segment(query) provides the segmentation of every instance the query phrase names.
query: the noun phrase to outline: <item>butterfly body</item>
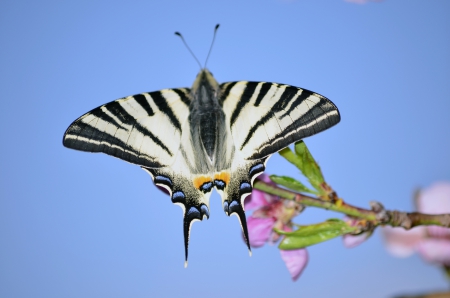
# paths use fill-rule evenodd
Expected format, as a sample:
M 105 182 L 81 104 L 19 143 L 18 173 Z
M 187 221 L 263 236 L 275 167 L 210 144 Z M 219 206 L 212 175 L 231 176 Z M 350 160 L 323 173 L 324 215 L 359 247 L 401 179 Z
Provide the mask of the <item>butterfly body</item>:
M 75 120 L 65 132 L 63 143 L 66 147 L 89 152 L 102 152 L 139 165 L 151 175 L 155 184 L 164 188 L 169 192 L 172 202 L 182 207 L 186 262 L 187 262 L 189 235 L 192 223 L 209 217 L 209 199 L 213 187 L 221 194 L 224 212 L 228 215 L 235 215 L 239 218 L 249 251 L 250 251 L 244 208 L 244 200 L 251 192 L 254 179 L 264 171 L 267 160 L 271 155 L 294 142 L 330 127 L 339 122 L 340 116 L 336 106 L 325 97 L 305 89 L 275 83 L 242 81 L 219 84 L 208 70 L 202 69 L 191 88 L 167 89 L 126 97 L 101 106 Z

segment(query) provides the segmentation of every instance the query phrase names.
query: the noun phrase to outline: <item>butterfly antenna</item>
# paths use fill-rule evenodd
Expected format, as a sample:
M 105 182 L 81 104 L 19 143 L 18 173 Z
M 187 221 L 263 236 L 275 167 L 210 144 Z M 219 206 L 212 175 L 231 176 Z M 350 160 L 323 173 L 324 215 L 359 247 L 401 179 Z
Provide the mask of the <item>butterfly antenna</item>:
M 221 24 L 218 24 L 215 26 L 213 38 L 208 54 L 205 62 L 205 69 L 207 64 L 211 51 L 212 50 L 216 35 L 216 33 L 220 25 Z
M 175 35 L 179 36 L 182 40 L 184 44 L 187 48 L 191 54 L 197 62 L 201 70 L 202 68 L 202 67 L 199 61 L 190 48 L 187 44 L 180 32 L 175 32 Z

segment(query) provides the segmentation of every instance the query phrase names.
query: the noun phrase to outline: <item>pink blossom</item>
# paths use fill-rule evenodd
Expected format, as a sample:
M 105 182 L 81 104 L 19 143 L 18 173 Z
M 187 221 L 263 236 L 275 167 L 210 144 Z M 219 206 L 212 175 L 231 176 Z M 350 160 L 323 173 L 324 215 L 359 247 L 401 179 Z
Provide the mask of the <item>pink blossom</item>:
M 373 231 L 367 231 L 369 232 L 365 232 L 358 235 L 345 234 L 343 237 L 343 242 L 345 247 L 350 248 L 356 247 L 362 243 L 370 237 Z M 359 221 L 358 219 L 347 217 L 343 218 L 350 226 L 354 226 L 358 225 Z
M 291 275 L 293 281 L 296 281 L 300 276 L 304 269 L 305 269 L 309 259 L 308 253 L 306 249 L 299 249 L 295 250 L 280 250 L 281 257 L 285 263 L 287 268 Z
M 450 229 L 437 226 L 420 226 L 409 230 L 405 230 L 401 228 L 384 227 L 383 232 L 387 250 L 392 254 L 399 257 L 406 257 L 417 251 L 426 261 L 431 263 L 450 266 Z M 440 182 L 420 191 L 417 197 L 417 208 L 419 212 L 431 214 L 437 214 L 450 213 L 450 183 L 446 182 Z
M 364 242 L 366 240 L 367 240 L 370 235 L 368 232 L 366 232 L 359 235 L 355 235 L 347 234 L 343 236 L 343 238 L 344 246 L 348 248 L 352 248 L 357 246 Z
M 279 197 L 267 194 L 258 190 L 253 190 L 252 194 L 248 197 L 244 203 L 246 210 L 254 210 L 253 214 L 247 218 L 247 223 L 250 245 L 253 247 L 260 247 L 267 243 L 274 243 L 281 237 L 272 230 L 275 228 L 286 231 L 292 231 L 291 226 L 291 219 L 300 213 L 297 206 L 291 202 L 282 200 Z M 280 250 L 281 256 L 293 280 L 297 280 L 306 266 L 308 261 L 308 254 L 305 248 L 295 250 Z M 270 184 L 274 184 L 267 175 L 262 174 L 258 179 Z
M 263 246 L 267 242 L 268 242 L 273 232 L 273 228 L 276 220 L 272 218 L 256 218 L 250 215 L 247 219 L 247 224 L 249 236 L 250 245 L 253 247 L 259 247 Z

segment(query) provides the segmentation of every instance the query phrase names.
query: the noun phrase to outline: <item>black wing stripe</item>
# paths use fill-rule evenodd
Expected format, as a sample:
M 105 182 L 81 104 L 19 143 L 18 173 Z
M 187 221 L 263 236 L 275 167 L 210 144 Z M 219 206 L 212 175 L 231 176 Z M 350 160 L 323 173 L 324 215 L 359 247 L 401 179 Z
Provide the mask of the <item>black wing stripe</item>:
M 286 88 L 275 103 L 272 109 L 266 113 L 263 117 L 252 126 L 249 131 L 240 148 L 241 151 L 250 140 L 259 127 L 264 125 L 271 119 L 276 118 L 275 113 L 283 110 L 295 94 L 290 89 Z M 262 88 L 259 96 L 262 92 Z M 269 85 L 274 85 L 270 83 Z M 297 91 L 298 89 L 294 90 Z
M 305 100 L 310 96 L 316 93 L 314 93 L 308 90 L 304 89 L 302 89 L 302 91 L 300 95 L 293 101 L 290 107 L 284 114 L 280 116 L 280 120 L 281 119 L 291 114 L 292 111 Z M 298 89 L 295 90 L 298 91 Z
M 90 152 L 103 152 L 119 158 L 123 158 L 131 162 L 140 163 L 147 166 L 161 166 L 153 160 L 154 159 L 142 153 L 136 148 L 134 148 L 122 140 L 114 136 L 104 132 L 88 124 L 82 122 L 78 122 L 70 127 L 72 129 L 66 133 L 66 137 L 64 141 L 65 146 L 72 148 Z M 173 155 L 165 145 L 155 136 L 149 132 L 145 132 L 149 138 L 170 155 Z M 83 125 L 82 134 L 78 133 L 72 135 L 72 132 L 78 130 L 79 124 Z M 143 131 L 147 131 L 145 127 L 140 126 L 140 124 L 136 123 L 135 128 L 140 129 Z M 123 156 L 125 154 L 131 155 L 129 157 Z M 146 157 L 142 157 L 143 154 Z
M 225 85 L 225 88 L 222 93 L 219 102 L 222 107 L 224 101 L 227 99 L 229 94 L 231 90 L 236 84 L 238 82 L 232 82 L 230 83 L 226 83 L 222 85 L 221 86 L 222 89 Z
M 181 125 L 178 119 L 168 104 L 165 98 L 161 92 L 154 92 L 150 94 L 154 102 L 158 107 L 159 110 L 163 112 L 167 116 L 174 127 L 179 131 L 181 131 Z
M 101 142 L 104 146 L 101 151 L 99 146 L 91 148 L 93 149 L 89 152 L 103 152 L 110 155 L 117 157 L 122 154 L 117 153 L 119 152 L 126 152 L 129 156 L 128 161 L 138 164 L 144 165 L 150 167 L 160 167 L 161 165 L 157 162 L 150 156 L 142 157 L 141 154 L 125 143 L 118 139 L 114 138 L 112 143 L 104 138 L 96 138 L 96 137 L 88 139 L 82 137 L 77 140 L 78 143 L 85 143 L 92 144 L 94 140 L 94 142 L 99 143 Z
M 104 106 L 105 109 L 107 110 L 116 117 L 124 124 L 129 125 L 133 125 L 135 121 L 136 121 L 134 117 L 127 112 L 118 101 L 114 101 Z
M 294 141 L 296 141 L 320 132 L 336 124 L 340 121 L 340 117 L 337 108 L 324 98 L 322 98 L 319 104 L 317 104 L 299 118 L 293 121 L 293 123 L 286 127 L 285 130 L 276 135 L 273 139 L 260 145 L 260 152 L 256 153 L 247 159 L 258 159 L 273 153 L 287 146 Z
M 262 100 L 269 90 L 272 87 L 273 83 L 263 83 L 260 90 L 258 95 L 255 101 L 254 106 L 259 106 Z
M 138 95 L 134 95 L 133 97 L 137 104 L 138 104 L 147 112 L 148 116 L 153 116 L 154 114 L 154 112 L 149 103 L 145 95 L 143 94 L 136 94 Z
M 190 106 L 190 100 L 188 96 L 189 89 L 185 88 L 182 89 L 180 88 L 176 89 L 172 89 L 180 98 L 183 103 L 188 107 Z
M 148 132 L 148 130 L 137 123 L 135 117 L 121 105 L 126 103 L 131 106 L 134 102 L 138 103 L 147 112 L 145 113 L 153 112 L 148 102 L 143 94 L 138 94 L 138 98 L 141 103 L 137 101 L 131 101 L 137 97 L 135 96 L 125 101 L 121 100 L 109 103 L 102 108 L 103 112 L 107 112 L 113 115 L 121 122 L 116 127 L 114 134 L 107 132 L 107 127 L 113 123 L 111 123 L 103 129 L 96 126 L 98 132 L 108 144 L 115 144 L 116 142 L 125 143 L 129 148 L 128 141 L 134 128 L 141 133 L 144 134 Z M 108 154 L 127 160 L 126 152 L 117 148 L 121 146 L 114 146 L 115 149 L 110 149 Z M 128 136 L 126 141 L 121 139 L 115 135 L 125 132 Z M 98 149 L 101 153 L 105 147 L 103 141 Z M 155 139 L 152 134 L 148 136 L 152 139 Z M 139 150 L 134 150 L 138 153 L 139 153 Z M 147 110 L 146 108 L 146 104 L 147 102 Z
M 252 126 L 242 144 L 240 147 L 240 149 L 241 151 L 250 140 L 258 128 L 263 125 L 267 122 L 274 117 L 274 113 L 271 111 L 270 111 L 266 114 L 258 121 Z
M 230 126 L 233 126 L 236 120 L 239 116 L 244 107 L 250 102 L 250 100 L 254 94 L 256 88 L 258 84 L 259 83 L 252 82 L 248 82 L 241 96 L 241 97 L 232 113 L 230 121 Z
M 92 125 L 97 125 L 97 123 L 99 120 L 99 118 L 96 118 L 92 120 L 81 128 L 80 126 L 80 132 L 78 137 L 77 135 L 77 141 L 79 138 L 79 136 L 84 136 L 88 139 L 91 139 L 92 136 L 96 137 L 95 131 L 96 130 L 92 128 Z M 82 144 L 81 150 L 92 152 L 94 145 L 96 145 L 97 144 L 82 143 L 81 146 Z M 92 124 L 93 121 L 95 121 L 95 124 Z M 78 145 L 77 143 L 74 144 Z
M 133 129 L 134 129 L 145 136 L 148 136 L 151 140 L 168 154 L 173 157 L 173 154 L 161 140 L 145 127 L 138 122 L 122 107 L 118 101 L 108 104 L 90 113 L 96 117 L 92 121 L 97 120 L 96 125 L 99 119 L 100 119 L 116 127 L 115 133 L 112 135 L 103 130 L 98 129 L 95 125 L 91 125 L 82 121 L 83 119 L 77 122 L 77 126 L 80 128 L 78 133 L 71 133 L 75 128 L 74 124 L 70 127 L 66 134 L 71 134 L 80 136 L 84 138 L 100 141 L 100 144 L 91 143 L 90 145 L 83 141 L 83 145 L 80 149 L 84 151 L 97 152 L 101 152 L 103 148 L 103 139 L 110 144 L 116 144 L 121 147 L 124 143 L 128 147 L 130 146 L 115 136 L 116 133 L 119 129 L 127 131 L 129 136 Z M 117 117 L 122 123 L 119 123 L 103 111 L 102 108 L 106 110 Z M 79 149 L 75 142 L 65 142 L 65 145 Z M 116 155 L 114 151 L 108 150 L 109 154 Z M 121 124 L 125 124 L 132 127 L 126 128 Z M 86 124 L 81 128 L 80 123 Z M 97 134 L 103 137 L 96 137 Z M 120 158 L 123 156 L 116 156 Z
M 297 94 L 298 90 L 298 88 L 294 88 L 284 85 L 286 86 L 279 86 L 279 88 L 285 87 L 284 88 L 283 92 L 280 96 L 278 101 L 277 102 L 276 110 L 277 112 L 285 109 L 291 101 L 293 97 Z
M 116 126 L 116 127 L 120 127 L 124 128 L 120 125 L 122 124 L 118 122 L 113 118 L 107 114 L 102 110 L 103 105 L 102 107 L 92 111 L 90 114 L 108 123 L 110 123 Z

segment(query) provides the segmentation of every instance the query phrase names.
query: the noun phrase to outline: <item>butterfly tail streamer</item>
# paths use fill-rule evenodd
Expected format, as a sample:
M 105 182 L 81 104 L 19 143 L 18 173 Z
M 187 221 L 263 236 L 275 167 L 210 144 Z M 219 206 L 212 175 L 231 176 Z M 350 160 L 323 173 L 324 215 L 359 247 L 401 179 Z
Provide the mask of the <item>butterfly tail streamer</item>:
M 240 203 L 239 205 L 231 206 L 233 207 L 229 209 L 230 211 L 229 216 L 233 214 L 235 214 L 238 218 L 240 222 L 245 241 L 248 248 L 249 254 L 251 257 L 252 253 L 251 248 L 249 240 L 247 224 L 246 219 L 245 212 L 242 205 Z
M 252 255 L 245 213 L 244 202 L 247 196 L 251 195 L 253 187 L 252 186 L 256 177 L 263 173 L 265 169 L 265 165 L 269 157 L 269 156 L 263 159 L 250 161 L 241 159 L 237 159 L 237 163 L 232 168 L 236 170 L 231 171 L 230 176 L 229 184 L 227 184 L 223 191 L 222 195 L 224 211 L 229 216 L 234 214 L 238 217 L 249 252 L 250 257 Z
M 188 264 L 188 250 L 190 234 L 191 229 L 192 225 L 195 221 L 202 221 L 205 217 L 209 220 L 209 211 L 206 205 L 202 204 L 198 206 L 190 206 L 187 208 L 185 208 L 183 222 L 184 241 L 185 249 L 185 260 L 184 267 L 186 268 Z M 173 197 L 172 200 L 173 202 Z
M 164 188 L 170 196 L 172 203 L 180 206 L 183 211 L 183 228 L 185 252 L 185 262 L 184 266 L 187 267 L 188 261 L 188 250 L 191 227 L 195 221 L 202 221 L 204 218 L 209 219 L 210 214 L 209 209 L 209 197 L 211 193 L 212 186 L 212 182 L 203 183 L 199 188 L 196 188 L 191 181 L 180 175 L 175 174 L 170 168 L 164 168 L 156 169 L 141 167 L 150 174 L 155 185 Z

